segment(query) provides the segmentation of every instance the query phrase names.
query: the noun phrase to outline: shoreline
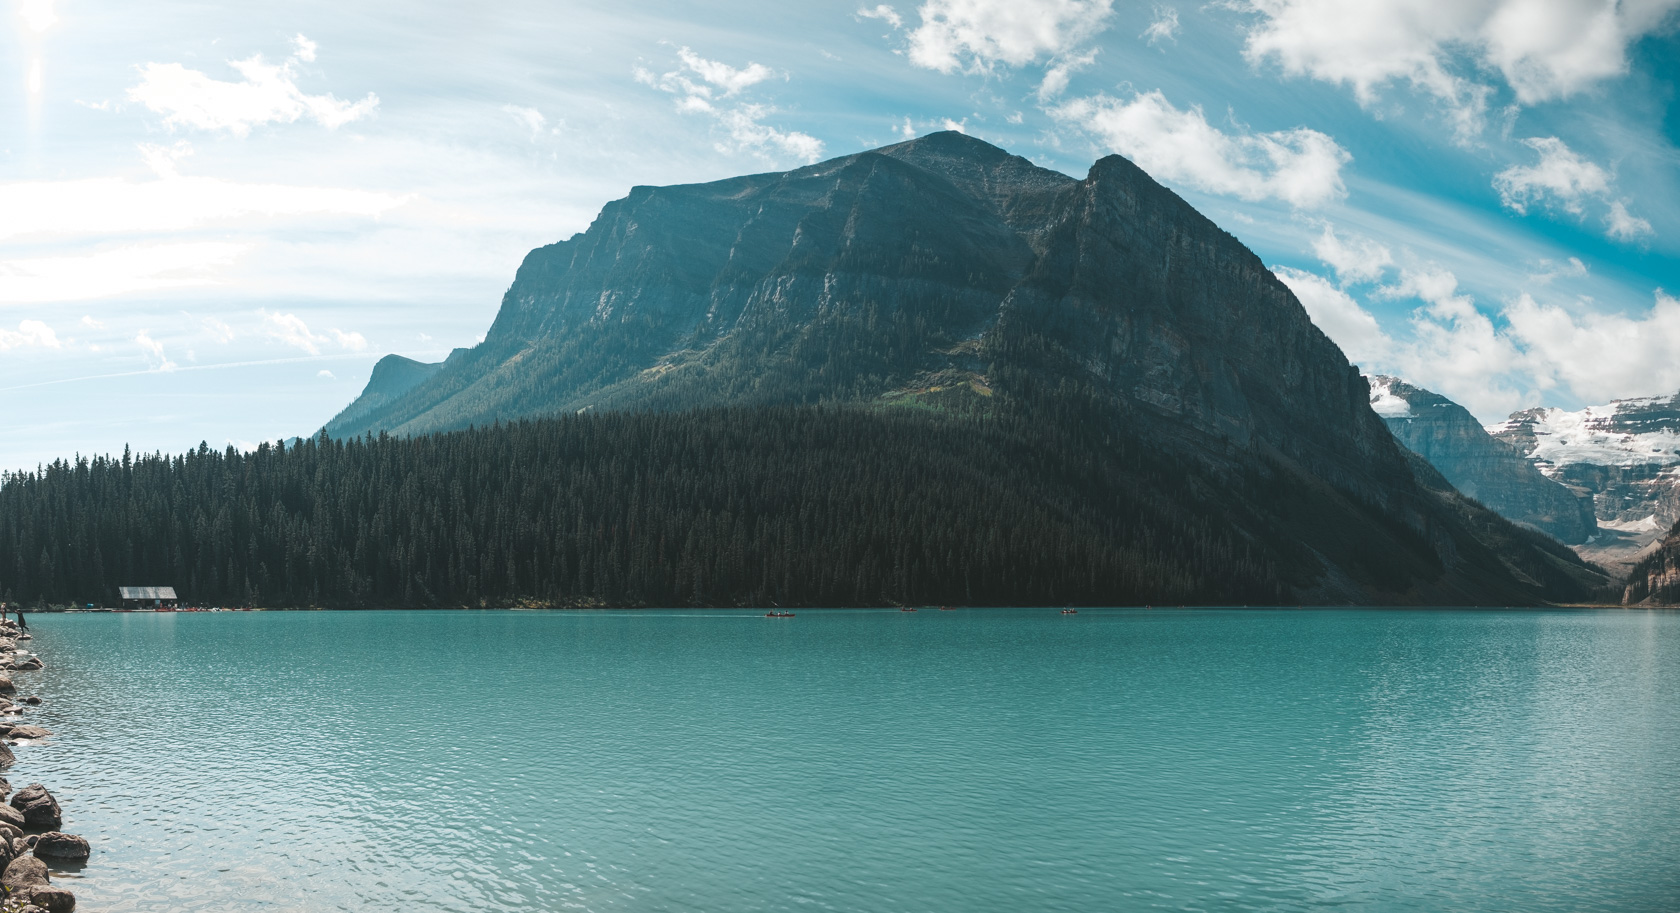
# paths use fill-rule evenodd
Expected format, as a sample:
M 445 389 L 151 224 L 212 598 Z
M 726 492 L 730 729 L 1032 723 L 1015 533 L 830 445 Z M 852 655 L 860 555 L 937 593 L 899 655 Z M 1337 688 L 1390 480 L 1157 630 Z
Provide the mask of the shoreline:
M 25 750 L 54 734 L 50 730 L 22 722 L 27 709 L 45 703 L 38 695 L 21 696 L 13 675 L 41 670 L 46 666 L 39 656 L 21 644 L 33 645 L 33 637 L 27 627 L 10 620 L 0 619 L 0 738 L 0 783 L 0 802 L 10 801 L 0 807 L 0 885 L 5 890 L 0 910 L 6 913 L 69 913 L 77 906 L 74 893 L 51 882 L 52 871 L 81 871 L 91 855 L 88 840 L 62 831 L 63 812 L 55 796 L 41 783 L 31 783 L 14 792 L 8 777 L 19 761 L 13 747 Z

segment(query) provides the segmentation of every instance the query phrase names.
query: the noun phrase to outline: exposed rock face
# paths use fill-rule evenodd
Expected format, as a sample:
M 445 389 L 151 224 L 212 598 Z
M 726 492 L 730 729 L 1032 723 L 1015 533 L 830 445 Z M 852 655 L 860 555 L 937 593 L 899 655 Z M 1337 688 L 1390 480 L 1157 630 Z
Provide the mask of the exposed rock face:
M 62 823 L 61 810 L 55 799 L 45 787 L 39 784 L 30 784 L 13 795 L 9 804 L 22 814 L 28 827 L 39 830 L 56 830 Z
M 456 354 L 399 396 L 358 400 L 326 429 L 332 434 L 420 433 L 584 409 L 654 409 L 795 402 L 881 402 L 938 383 L 1023 399 L 1032 391 L 1086 390 L 1119 432 L 1194 468 L 1198 480 L 1185 486 L 1250 514 L 1242 533 L 1262 549 L 1280 543 L 1277 561 L 1317 570 L 1289 574 L 1292 600 L 1490 604 L 1579 593 L 1604 581 L 1569 555 L 1510 533 L 1443 484 L 1425 481 L 1369 405 L 1369 387 L 1288 290 L 1252 252 L 1121 156 L 1101 158 L 1082 181 L 1047 170 L 963 134 L 943 133 L 790 171 L 679 187 L 638 187 L 605 207 L 588 231 L 527 255 L 483 344 Z
M 1668 533 L 1654 551 L 1635 564 L 1630 572 L 1623 602 L 1629 605 L 1680 605 L 1680 524 L 1676 524 Z
M 1598 526 L 1595 539 L 1577 550 L 1592 560 L 1623 569 L 1648 552 L 1662 534 L 1680 520 L 1680 396 L 1621 400 L 1572 412 L 1554 408 L 1538 408 L 1513 413 L 1507 421 L 1489 428 L 1490 433 L 1520 449 L 1544 474 L 1591 498 Z
M 1467 409 L 1448 399 L 1390 376 L 1369 377 L 1373 406 L 1400 442 L 1429 461 L 1455 488 L 1511 520 L 1540 529 L 1569 544 L 1583 544 L 1597 532 L 1591 501 L 1544 475 L 1511 443 L 1492 437 Z

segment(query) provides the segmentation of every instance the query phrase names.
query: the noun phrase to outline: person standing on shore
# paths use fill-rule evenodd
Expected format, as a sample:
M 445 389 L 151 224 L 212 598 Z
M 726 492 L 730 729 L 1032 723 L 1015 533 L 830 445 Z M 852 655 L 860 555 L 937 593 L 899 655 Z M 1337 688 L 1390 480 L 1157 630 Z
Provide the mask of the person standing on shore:
M 23 613 L 20 606 L 16 611 L 16 621 L 20 630 L 27 630 L 27 623 L 25 622 Z

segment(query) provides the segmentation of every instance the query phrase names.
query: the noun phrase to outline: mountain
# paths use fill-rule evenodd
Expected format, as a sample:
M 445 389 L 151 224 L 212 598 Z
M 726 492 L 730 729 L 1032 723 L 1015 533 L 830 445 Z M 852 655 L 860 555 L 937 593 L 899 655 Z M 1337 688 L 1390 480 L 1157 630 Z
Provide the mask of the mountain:
M 1676 524 L 1655 547 L 1632 567 L 1623 599 L 1625 605 L 1680 605 L 1680 524 Z
M 484 340 L 392 400 L 355 403 L 323 430 L 336 439 L 387 431 L 403 436 L 584 411 L 665 411 L 820 403 L 945 415 L 1004 416 L 1060 430 L 1075 422 L 1092 430 L 1084 446 L 1123 450 L 1140 466 L 1170 467 L 1172 481 L 1148 492 L 1168 515 L 1203 517 L 1247 561 L 1268 567 L 1286 601 L 1475 604 L 1589 598 L 1606 580 L 1564 548 L 1464 499 L 1425 462 L 1407 454 L 1371 408 L 1365 381 L 1257 256 L 1123 157 L 1104 157 L 1079 181 L 959 133 L 943 133 L 790 171 L 673 187 L 639 187 L 605 207 L 587 231 L 526 256 Z M 1138 516 L 1140 535 L 1168 535 L 1160 520 Z
M 1592 498 L 1598 523 L 1598 538 L 1580 550 L 1591 559 L 1621 569 L 1642 556 L 1680 519 L 1680 394 L 1670 396 L 1617 400 L 1609 404 L 1572 411 L 1555 408 L 1539 408 L 1515 412 L 1505 422 L 1489 427 L 1490 433 L 1517 448 L 1544 474 Z
M 1570 545 L 1585 543 L 1598 532 L 1591 501 L 1540 472 L 1521 451 L 1507 441 L 1494 438 L 1468 410 L 1446 398 L 1393 377 L 1380 375 L 1369 378 L 1372 405 L 1401 444 L 1428 460 L 1456 489 L 1509 519 L 1541 530 Z
M 424 363 L 391 353 L 375 364 L 367 384 L 358 398 L 338 414 L 329 425 L 349 425 L 366 420 L 435 374 L 443 367 L 443 363 Z

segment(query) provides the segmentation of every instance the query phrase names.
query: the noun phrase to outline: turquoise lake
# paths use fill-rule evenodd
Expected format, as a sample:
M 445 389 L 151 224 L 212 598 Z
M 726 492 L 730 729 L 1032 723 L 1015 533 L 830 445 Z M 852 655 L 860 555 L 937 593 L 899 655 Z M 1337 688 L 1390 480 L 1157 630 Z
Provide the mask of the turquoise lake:
M 19 746 L 11 783 L 45 782 L 62 800 L 68 830 L 89 837 L 95 852 L 86 869 L 56 874 L 85 911 L 950 911 L 1672 911 L 1680 908 L 1680 614 L 1642 611 L 1048 611 L 803 611 L 783 621 L 748 612 L 340 612 L 29 615 L 46 672 L 17 674 L 20 690 L 48 700 L 30 719 L 57 733 L 43 745 Z

